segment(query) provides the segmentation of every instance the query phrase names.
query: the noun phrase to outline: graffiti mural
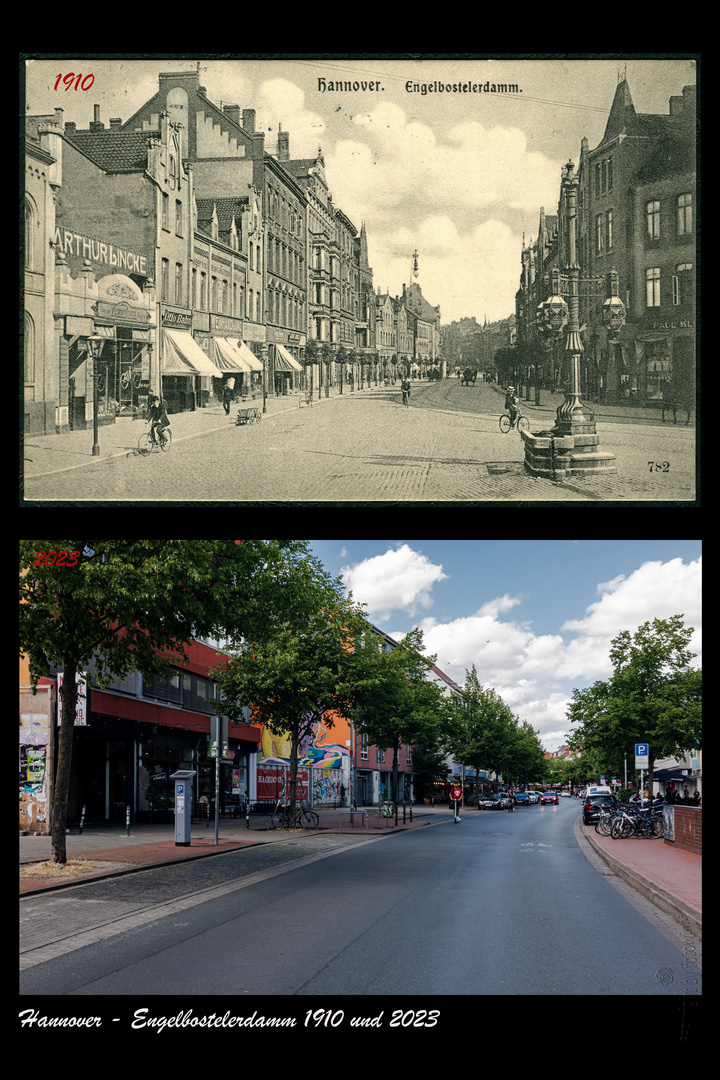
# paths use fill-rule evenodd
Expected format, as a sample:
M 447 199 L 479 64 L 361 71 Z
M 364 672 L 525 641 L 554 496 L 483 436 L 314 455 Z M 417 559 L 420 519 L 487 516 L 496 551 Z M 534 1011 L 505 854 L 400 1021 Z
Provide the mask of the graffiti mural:
M 313 723 L 311 733 L 300 742 L 298 757 L 298 769 L 309 770 L 311 777 L 313 804 L 330 803 L 340 800 L 344 774 L 349 773 L 350 752 L 349 748 L 350 728 L 346 720 L 339 717 L 332 728 L 321 722 Z M 263 727 L 258 760 L 258 770 L 273 766 L 290 767 L 291 741 L 288 737 L 276 735 Z

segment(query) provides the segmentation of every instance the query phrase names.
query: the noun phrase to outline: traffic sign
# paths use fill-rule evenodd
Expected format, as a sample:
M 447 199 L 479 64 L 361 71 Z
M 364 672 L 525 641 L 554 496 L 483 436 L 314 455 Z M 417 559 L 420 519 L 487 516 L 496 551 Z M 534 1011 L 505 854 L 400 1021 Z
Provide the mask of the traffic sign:
M 649 745 L 644 743 L 635 745 L 635 769 L 647 769 L 649 766 Z

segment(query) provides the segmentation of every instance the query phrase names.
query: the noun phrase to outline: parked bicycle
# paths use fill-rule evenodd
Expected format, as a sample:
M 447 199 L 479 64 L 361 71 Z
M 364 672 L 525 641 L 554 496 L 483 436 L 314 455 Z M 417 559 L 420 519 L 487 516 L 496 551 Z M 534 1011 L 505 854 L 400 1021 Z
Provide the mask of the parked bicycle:
M 278 800 L 274 808 L 269 828 L 280 829 L 300 828 L 304 831 L 308 829 L 317 829 L 319 825 L 319 815 L 305 806 L 296 807 L 293 815 L 290 811 L 290 806 Z
M 138 451 L 142 456 L 146 456 L 155 451 L 167 452 L 171 447 L 173 435 L 170 427 L 160 428 L 154 423 L 152 423 L 149 431 L 143 433 L 140 437 L 138 443 Z
M 625 806 L 619 807 L 612 821 L 610 834 L 612 838 L 627 838 L 633 836 L 649 838 L 661 838 L 664 833 L 664 826 L 663 817 L 657 812 L 646 810 L 635 810 Z
M 524 431 L 529 430 L 529 420 L 525 415 L 518 414 L 515 425 L 513 425 L 511 417 L 509 413 L 503 413 L 499 418 L 499 425 L 501 432 L 508 433 L 513 426 L 519 431 Z

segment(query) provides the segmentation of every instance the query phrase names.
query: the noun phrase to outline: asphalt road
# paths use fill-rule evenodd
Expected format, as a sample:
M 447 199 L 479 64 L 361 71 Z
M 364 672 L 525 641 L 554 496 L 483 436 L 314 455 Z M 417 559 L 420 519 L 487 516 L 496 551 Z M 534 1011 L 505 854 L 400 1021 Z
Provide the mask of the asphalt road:
M 372 840 L 337 836 L 303 838 L 81 886 L 21 901 L 21 995 L 35 1006 L 43 995 L 92 996 L 98 1009 L 101 998 L 113 996 L 154 1005 L 150 999 L 163 994 L 202 1011 L 230 1007 L 239 1016 L 270 994 L 277 1000 L 300 996 L 302 1009 L 362 1010 L 370 1019 L 374 1003 L 354 1000 L 364 995 L 387 1007 L 441 1012 L 453 995 L 644 995 L 690 998 L 701 993 L 701 976 L 682 937 L 685 932 L 583 854 L 572 830 L 579 811 L 575 800 L 561 799 L 558 806 L 518 807 L 514 813 L 467 810 L 458 825 L 449 820 L 425 828 Z
M 617 474 L 579 478 L 563 483 L 528 475 L 524 469 L 524 446 L 516 431 L 502 435 L 497 424 L 504 400 L 494 387 L 484 384 L 463 388 L 456 379 L 439 383 L 414 385 L 409 409 L 401 406 L 398 388 L 382 388 L 328 398 L 311 409 L 293 410 L 265 417 L 261 424 L 239 428 L 234 425 L 175 439 L 170 453 L 142 457 L 133 452 L 87 464 L 83 468 L 26 479 L 26 497 L 31 500 L 212 502 L 331 503 L 376 502 L 565 502 L 694 500 L 695 428 L 661 425 L 658 420 L 629 422 L 621 410 L 598 423 L 602 449 L 616 455 Z M 525 407 L 533 431 L 546 430 L 554 421 L 554 407 Z

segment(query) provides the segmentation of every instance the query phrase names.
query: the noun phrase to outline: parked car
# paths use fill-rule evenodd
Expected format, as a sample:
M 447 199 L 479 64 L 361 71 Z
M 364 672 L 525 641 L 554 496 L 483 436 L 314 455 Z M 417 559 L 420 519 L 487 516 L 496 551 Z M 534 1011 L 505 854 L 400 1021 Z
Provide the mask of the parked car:
M 614 807 L 617 805 L 617 798 L 611 793 L 591 793 L 585 796 L 583 804 L 583 824 L 588 825 L 597 821 L 599 817 L 600 809 L 607 806 Z
M 496 794 L 487 795 L 481 796 L 478 804 L 480 809 L 501 809 L 502 807 L 500 800 L 500 796 Z
M 509 804 L 509 793 L 504 791 L 498 793 L 501 803 L 500 808 L 503 809 L 507 808 Z
M 528 792 L 518 792 L 515 794 L 516 804 L 519 805 L 530 805 L 530 800 Z
M 553 791 L 547 791 L 542 793 L 541 802 L 542 805 L 549 804 L 553 804 L 558 805 L 558 799 L 557 792 Z
M 532 791 L 528 793 L 530 803 L 535 804 L 539 803 L 541 797 L 539 792 L 535 791 Z

